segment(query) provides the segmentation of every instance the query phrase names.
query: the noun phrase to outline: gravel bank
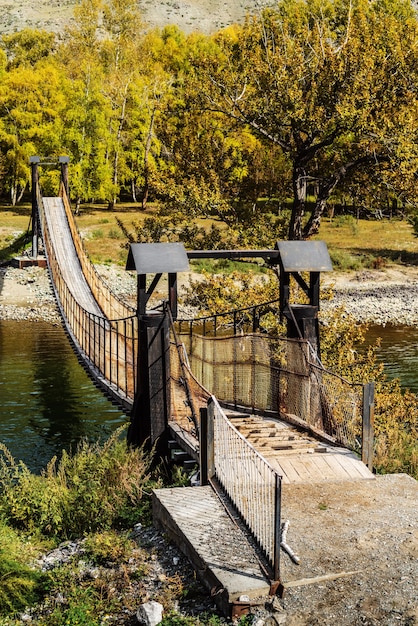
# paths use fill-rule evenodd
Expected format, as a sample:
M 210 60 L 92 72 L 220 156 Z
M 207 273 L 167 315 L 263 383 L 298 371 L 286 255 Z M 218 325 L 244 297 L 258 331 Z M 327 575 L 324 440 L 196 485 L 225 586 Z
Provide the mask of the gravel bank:
M 357 273 L 340 274 L 334 277 L 332 274 L 324 276 L 323 285 L 331 287 L 334 295 L 331 301 L 321 301 L 321 308 L 325 311 L 343 305 L 347 313 L 351 315 L 360 323 L 371 323 L 379 325 L 400 325 L 415 326 L 418 322 L 418 274 L 416 268 L 405 268 L 395 269 L 391 268 L 385 271 L 365 271 Z
M 0 266 L 0 320 L 17 320 L 44 321 L 54 324 L 62 323 L 47 270 L 39 267 L 29 267 L 22 269 L 15 268 L 11 266 Z M 137 295 L 137 279 L 135 274 L 128 272 L 122 267 L 114 265 L 95 265 L 97 271 L 116 295 L 135 307 Z M 167 298 L 167 287 L 163 279 L 156 292 L 157 298 Z M 192 317 L 192 311 L 179 305 L 179 315 L 184 318 Z
M 418 268 L 401 268 L 382 271 L 341 274 L 324 274 L 322 278 L 322 287 L 332 287 L 334 295 L 331 301 L 322 300 L 321 307 L 324 311 L 343 305 L 348 312 L 360 323 L 388 324 L 413 326 L 418 324 Z M 8 266 L 0 268 L 0 319 L 27 320 L 42 320 L 52 323 L 59 323 L 60 319 L 49 279 L 47 270 L 36 267 L 18 269 Z M 116 294 L 135 306 L 136 300 L 136 277 L 119 266 L 96 265 L 97 270 Z M 180 307 L 180 316 L 188 317 L 191 312 Z M 160 296 L 165 297 L 164 285 Z
M 47 270 L 37 267 L 30 267 L 23 269 L 14 268 L 10 266 L 2 266 L 0 270 L 0 320 L 14 320 L 45 321 L 52 324 L 60 324 L 60 316 Z

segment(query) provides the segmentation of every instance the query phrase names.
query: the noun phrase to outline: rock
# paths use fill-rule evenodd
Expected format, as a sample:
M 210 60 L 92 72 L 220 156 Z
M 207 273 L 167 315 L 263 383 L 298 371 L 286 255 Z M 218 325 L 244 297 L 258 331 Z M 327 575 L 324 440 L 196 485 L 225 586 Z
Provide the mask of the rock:
M 145 626 L 155 626 L 162 621 L 163 607 L 161 604 L 155 601 L 151 601 L 141 605 L 138 609 L 136 615 L 139 623 Z

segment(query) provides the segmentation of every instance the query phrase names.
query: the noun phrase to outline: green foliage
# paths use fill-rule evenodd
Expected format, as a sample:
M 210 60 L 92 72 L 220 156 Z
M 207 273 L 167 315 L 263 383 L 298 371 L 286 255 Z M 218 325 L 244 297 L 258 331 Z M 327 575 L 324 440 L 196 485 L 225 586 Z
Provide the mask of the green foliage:
M 162 201 L 171 212 L 215 218 L 229 229 L 212 232 L 212 242 L 200 244 L 204 247 L 219 247 L 226 242 L 238 247 L 268 247 L 290 229 L 295 236 L 315 233 L 329 198 L 344 194 L 372 210 L 402 197 L 404 204 L 415 196 L 417 106 L 415 89 L 417 61 L 418 18 L 404 0 L 369 3 L 359 0 L 352 3 L 309 0 L 283 0 L 238 24 L 209 36 L 196 33 L 189 36 L 172 26 L 152 31 L 145 29 L 135 0 L 82 0 L 75 8 L 74 21 L 59 40 L 53 34 L 29 29 L 3 36 L 0 41 L 0 166 L 1 192 L 9 194 L 15 205 L 26 191 L 30 179 L 29 156 L 68 154 L 71 158 L 71 193 L 76 203 L 101 199 L 112 208 L 119 199 L 128 195 L 145 208 L 150 200 Z M 43 189 L 52 194 L 58 182 L 54 173 L 42 170 Z M 289 206 L 292 200 L 292 219 L 276 212 L 278 205 Z M 277 207 L 269 215 L 261 206 L 260 197 Z M 187 233 L 186 223 L 184 235 L 204 240 L 207 235 Z
M 8 260 L 14 256 L 18 253 L 22 252 L 29 243 L 29 233 L 26 232 L 13 239 L 11 243 L 7 246 L 1 249 L 0 250 L 0 260 Z
M 42 575 L 28 564 L 30 559 L 34 557 L 34 552 L 29 542 L 21 539 L 15 532 L 0 521 L 0 615 L 15 614 L 41 598 Z
M 133 231 L 130 231 L 120 219 L 116 219 L 118 226 L 127 240 L 127 244 L 132 243 L 172 242 L 179 241 L 183 242 L 186 247 L 190 249 L 212 249 L 221 248 L 229 234 L 228 232 L 213 224 L 207 229 L 190 222 L 185 215 L 179 213 L 175 213 L 168 215 L 164 212 L 159 211 L 151 217 L 145 217 L 142 222 L 132 222 Z
M 93 531 L 109 529 L 113 526 L 123 526 L 137 519 L 144 507 L 143 486 L 148 482 L 149 459 L 142 450 L 131 450 L 120 438 L 121 428 L 103 445 L 82 442 L 73 456 L 64 451 L 61 460 L 52 459 L 47 468 L 40 476 L 32 474 L 22 462 L 16 463 L 4 445 L 0 445 L 1 456 L 0 463 L 0 510 L 7 522 L 18 528 L 32 532 L 38 532 L 59 538 L 78 537 Z
M 111 563 L 127 563 L 132 554 L 133 550 L 137 548 L 136 542 L 129 538 L 127 533 L 118 532 L 114 530 L 108 530 L 88 535 L 83 545 L 85 552 L 85 556 L 96 565 L 103 565 Z
M 75 579 L 70 569 L 66 580 L 59 581 L 63 585 L 62 589 L 65 590 L 65 604 L 62 606 L 58 606 L 48 615 L 43 618 L 41 623 L 46 626 L 99 626 L 102 622 L 102 616 L 103 610 L 107 603 L 103 601 L 99 590 L 92 584 L 88 585 L 84 585 Z M 107 608 L 112 608 L 111 604 Z
M 180 241 L 189 249 L 202 250 L 218 249 L 263 248 L 274 247 L 276 241 L 283 238 L 284 230 L 288 227 L 287 215 L 277 216 L 270 214 L 258 214 L 233 227 L 227 224 L 216 224 L 212 221 L 208 226 L 200 226 L 186 214 L 175 210 L 171 213 L 167 207 L 162 210 L 158 211 L 151 217 L 146 217 L 141 221 L 134 221 L 131 225 L 134 230 L 129 230 L 120 218 L 116 218 L 117 224 L 129 243 L 173 242 Z
M 366 265 L 365 264 L 362 256 L 357 254 L 352 254 L 346 251 L 337 249 L 331 249 L 329 252 L 332 263 L 334 269 L 343 271 L 354 270 L 359 270 Z
M 246 273 L 233 272 L 227 275 L 223 274 L 210 274 L 203 271 L 203 279 L 192 280 L 185 291 L 184 301 L 186 305 L 197 308 L 200 316 L 209 315 L 221 312 L 244 308 L 272 300 L 276 300 L 278 296 L 278 286 L 277 279 L 272 272 L 266 275 L 254 275 Z
M 378 363 L 376 356 L 378 344 L 363 348 L 368 326 L 357 325 L 342 307 L 326 315 L 322 312 L 321 345 L 322 357 L 326 367 L 355 383 L 375 382 L 375 444 L 374 465 L 379 472 L 386 473 L 394 471 L 407 473 L 418 478 L 418 396 L 408 391 L 402 391 L 399 380 L 389 380 L 385 374 L 383 364 Z
M 410 79 L 416 66 L 410 55 L 410 43 L 417 38 L 417 19 L 406 3 L 367 3 L 359 0 L 349 5 L 343 2 L 283 0 L 250 19 L 241 27 L 235 27 L 216 34 L 217 49 L 210 55 L 206 50 L 196 57 L 196 99 L 202 107 L 226 117 L 225 126 L 233 121 L 252 131 L 264 144 L 280 148 L 287 168 L 287 177 L 281 178 L 293 200 L 293 212 L 290 227 L 290 238 L 307 237 L 316 232 L 328 200 L 337 188 L 362 182 L 363 194 L 367 181 L 380 179 L 380 186 L 385 176 L 398 186 L 404 186 L 396 162 L 398 158 L 416 162 L 417 152 L 405 133 L 405 125 L 412 121 L 408 97 L 414 99 Z M 408 69 L 400 86 L 398 78 L 391 75 L 391 69 L 398 63 Z M 303 225 L 303 219 L 308 207 L 308 194 L 316 198 L 308 221 Z

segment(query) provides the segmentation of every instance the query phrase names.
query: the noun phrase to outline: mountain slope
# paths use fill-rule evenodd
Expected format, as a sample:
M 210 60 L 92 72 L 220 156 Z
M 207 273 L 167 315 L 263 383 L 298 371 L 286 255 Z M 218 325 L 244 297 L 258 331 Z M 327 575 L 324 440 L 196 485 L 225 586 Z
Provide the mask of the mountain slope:
M 261 7 L 271 3 L 264 0 L 162 0 L 158 3 L 153 0 L 139 0 L 139 6 L 146 25 L 162 27 L 168 24 L 176 24 L 185 32 L 199 31 L 206 33 L 211 33 L 230 24 L 242 21 L 247 13 L 256 13 Z M 18 31 L 26 27 L 46 30 L 59 33 L 71 20 L 76 0 L 39 0 L 35 3 L 31 0 L 0 0 L 0 34 Z

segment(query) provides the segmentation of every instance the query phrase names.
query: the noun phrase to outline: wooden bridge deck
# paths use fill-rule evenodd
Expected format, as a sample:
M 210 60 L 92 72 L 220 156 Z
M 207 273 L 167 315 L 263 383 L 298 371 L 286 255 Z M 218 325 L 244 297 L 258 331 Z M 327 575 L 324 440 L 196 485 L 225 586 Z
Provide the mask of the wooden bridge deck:
M 282 483 L 310 483 L 373 479 L 374 475 L 353 452 L 345 448 L 328 443 L 323 443 L 313 436 L 281 419 L 266 418 L 241 414 L 227 411 L 227 415 L 233 424 L 239 431 L 270 464 L 282 477 Z
M 93 296 L 90 288 L 84 276 L 72 238 L 71 232 L 68 223 L 62 198 L 58 197 L 43 197 L 46 218 L 51 239 L 58 263 L 63 277 L 68 287 L 79 304 L 83 308 L 91 313 L 101 316 L 102 312 Z

